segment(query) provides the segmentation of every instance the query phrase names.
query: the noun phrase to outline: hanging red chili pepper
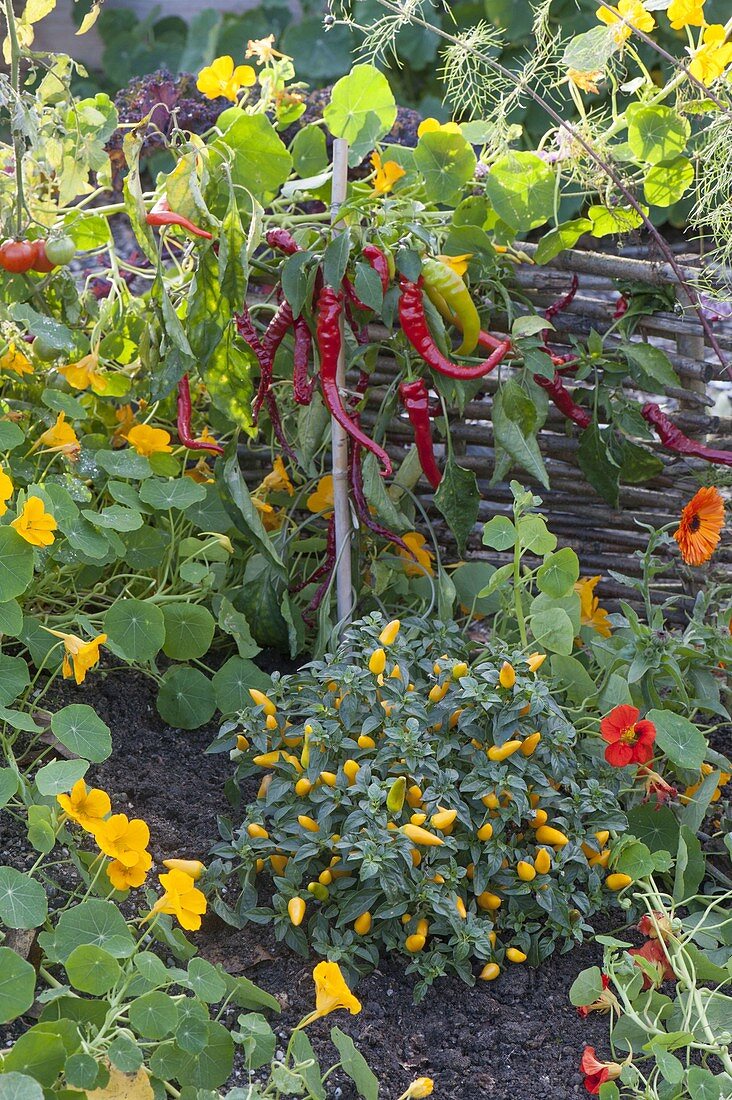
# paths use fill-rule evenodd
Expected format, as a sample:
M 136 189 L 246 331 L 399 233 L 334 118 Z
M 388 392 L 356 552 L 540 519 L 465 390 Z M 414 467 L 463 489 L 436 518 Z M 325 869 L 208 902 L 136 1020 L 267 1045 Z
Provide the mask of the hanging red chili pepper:
M 550 348 L 544 346 L 541 350 L 548 355 L 554 365 L 560 373 L 570 373 L 576 371 L 579 365 L 579 361 L 573 355 L 563 355 L 552 352 Z M 478 339 L 478 345 L 489 350 L 495 349 L 502 345 L 503 341 L 499 338 L 492 335 L 491 333 L 481 330 Z
M 400 536 L 374 519 L 372 515 L 364 493 L 361 460 L 361 445 L 353 438 L 350 443 L 349 460 L 349 481 L 354 507 L 360 523 L 374 534 L 398 547 L 409 555 L 415 561 L 417 557 Z
M 333 512 L 328 519 L 326 548 L 325 557 L 322 563 L 306 578 L 289 587 L 289 591 L 294 594 L 300 591 L 310 584 L 329 574 L 332 570 L 335 560 L 335 517 Z
M 664 414 L 656 403 L 649 402 L 642 407 L 641 412 L 644 419 L 655 428 L 661 442 L 666 448 L 676 453 L 700 458 L 715 464 L 732 466 L 732 451 L 725 451 L 714 449 L 690 439 Z
M 302 405 L 309 405 L 311 401 L 316 379 L 308 377 L 308 364 L 311 345 L 312 341 L 309 327 L 304 318 L 300 316 L 294 320 L 294 334 L 295 332 L 293 363 L 293 395 L 296 403 Z
M 589 411 L 576 403 L 562 381 L 561 377 L 557 373 L 551 380 L 534 373 L 534 381 L 545 390 L 556 407 L 567 417 L 584 429 L 588 427 L 592 421 L 592 416 Z
M 274 228 L 265 233 L 265 240 L 270 247 L 287 255 L 293 255 L 298 252 L 302 251 L 300 247 L 287 229 L 281 228 Z
M 399 316 L 401 325 L 407 339 L 425 362 L 438 373 L 454 379 L 468 381 L 483 377 L 492 371 L 509 353 L 512 345 L 509 339 L 499 342 L 490 356 L 477 367 L 464 367 L 452 362 L 445 357 L 436 345 L 426 319 L 422 294 L 422 276 L 415 284 L 402 276 L 400 280 Z
M 612 317 L 615 320 L 622 318 L 628 310 L 629 306 L 629 303 L 626 297 L 622 294 L 620 294 L 617 299 Z
M 363 256 L 380 278 L 383 292 L 385 295 L 388 290 L 391 276 L 388 259 L 383 251 L 373 244 L 366 244 L 362 251 Z
M 264 398 L 271 388 L 276 351 L 294 322 L 291 305 L 284 299 L 271 319 L 260 342 L 263 358 L 260 362 L 261 369 L 259 386 L 257 395 L 253 404 L 253 419 L 256 424 Z
M 153 226 L 179 226 L 194 235 L 207 239 L 212 239 L 212 233 L 196 225 L 183 216 L 172 211 L 166 198 L 162 197 L 145 216 L 147 224 Z
M 273 390 L 271 389 L 267 391 L 264 400 L 275 437 L 286 455 L 292 460 L 297 463 L 298 459 L 296 454 L 286 438 L 282 424 L 278 405 Z
M 338 362 L 341 349 L 341 338 L 339 322 L 342 308 L 342 297 L 332 287 L 324 286 L 321 290 L 318 298 L 317 339 L 320 358 L 320 380 L 325 403 L 330 413 L 348 435 L 376 456 L 383 465 L 382 476 L 389 476 L 392 471 L 391 461 L 386 451 L 361 430 L 357 423 L 348 413 L 343 405 L 337 379 Z
M 399 395 L 414 430 L 414 436 L 418 455 L 423 472 L 434 489 L 439 486 L 442 476 L 434 455 L 429 405 L 429 397 L 427 387 L 423 379 L 419 379 L 409 382 L 402 382 L 399 386 Z
M 224 454 L 224 448 L 218 444 L 195 439 L 192 434 L 191 427 L 192 407 L 188 374 L 184 374 L 178 383 L 177 398 L 177 429 L 180 442 L 187 448 L 191 450 L 205 450 L 217 454 Z
M 550 321 L 560 312 L 568 308 L 574 299 L 579 287 L 579 282 L 578 275 L 574 272 L 569 291 L 563 296 L 558 299 L 545 310 L 544 315 L 545 320 Z

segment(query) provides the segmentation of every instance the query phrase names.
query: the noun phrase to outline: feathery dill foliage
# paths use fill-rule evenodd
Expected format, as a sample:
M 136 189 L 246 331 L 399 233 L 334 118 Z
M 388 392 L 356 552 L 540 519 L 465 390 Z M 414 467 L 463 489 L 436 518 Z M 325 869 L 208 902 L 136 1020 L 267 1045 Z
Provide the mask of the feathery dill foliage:
M 703 171 L 697 173 L 697 190 L 696 201 L 690 216 L 691 225 L 697 230 L 711 236 L 714 242 L 713 259 L 725 266 L 732 264 L 732 183 L 732 159 L 729 154 L 732 143 L 732 113 L 719 113 L 710 120 L 705 130 L 699 152 L 699 163 L 704 165 Z
M 351 5 L 348 0 L 335 0 L 331 5 L 331 11 L 342 22 L 363 32 L 363 39 L 357 51 L 359 61 L 388 63 L 390 59 L 401 65 L 396 46 L 396 40 L 401 30 L 411 25 L 416 17 L 428 23 L 430 12 L 434 10 L 434 5 L 428 0 L 400 0 L 396 3 L 381 4 L 387 9 L 386 13 L 366 26 L 355 21 L 349 11 Z
M 491 53 L 502 46 L 502 39 L 495 29 L 483 20 L 467 30 L 455 34 L 456 41 L 449 44 L 442 52 L 442 64 L 438 75 L 445 86 L 445 98 L 450 104 L 456 117 L 479 118 L 492 117 L 499 109 L 503 115 L 502 105 L 511 93 L 511 85 L 508 79 L 497 73 L 491 62 Z

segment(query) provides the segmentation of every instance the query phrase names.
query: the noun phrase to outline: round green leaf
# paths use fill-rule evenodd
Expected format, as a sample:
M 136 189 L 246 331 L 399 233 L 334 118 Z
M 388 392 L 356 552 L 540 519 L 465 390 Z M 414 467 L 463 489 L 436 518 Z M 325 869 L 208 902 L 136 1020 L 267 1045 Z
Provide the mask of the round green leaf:
M 32 579 L 34 561 L 32 547 L 12 527 L 0 527 L 0 602 L 4 603 L 21 595 L 28 587 Z
M 325 123 L 333 136 L 343 138 L 349 143 L 353 163 L 358 163 L 393 126 L 397 116 L 396 102 L 386 76 L 370 64 L 355 65 L 348 74 L 337 81 L 332 91 L 329 103 L 323 113 Z
M 187 666 L 177 666 L 166 673 L 160 688 L 157 700 L 158 711 L 165 722 L 172 726 L 184 729 L 196 729 L 210 720 L 215 712 L 216 704 L 213 685 L 201 671 Z
M 165 640 L 165 625 L 162 610 L 153 603 L 136 599 L 123 599 L 114 604 L 107 612 L 104 619 L 104 630 L 107 634 L 111 647 L 126 659 L 134 661 L 147 661 L 153 659 L 161 649 Z
M 83 759 L 54 761 L 40 768 L 35 775 L 35 783 L 40 794 L 46 797 L 69 791 L 79 779 L 83 778 L 89 767 L 89 762 Z
M 0 1024 L 8 1023 L 27 1011 L 33 1003 L 36 977 L 35 968 L 9 948 L 0 947 Z M 0 1081 L 4 1080 L 0 1075 Z
M 533 152 L 512 151 L 495 162 L 486 181 L 487 195 L 499 217 L 518 232 L 526 232 L 541 225 L 551 217 L 554 207 L 555 176 L 552 168 Z
M 39 1082 L 27 1075 L 16 1072 L 0 1073 L 0 1100 L 43 1100 L 43 1089 Z
M 262 114 L 249 115 L 242 112 L 221 137 L 210 145 L 214 165 L 224 159 L 229 165 L 233 184 L 245 188 L 259 197 L 276 192 L 289 176 L 292 165 L 292 158 L 266 115 Z
M 190 987 L 201 1000 L 212 1004 L 222 1000 L 226 992 L 226 982 L 212 964 L 201 958 L 196 957 L 188 963 L 188 979 Z
M 644 182 L 644 195 L 647 202 L 653 205 L 661 207 L 668 207 L 679 201 L 691 185 L 694 179 L 694 166 L 684 155 L 669 161 L 662 161 L 650 168 Z
M 568 547 L 564 547 L 558 551 L 549 555 L 537 572 L 537 586 L 539 590 L 553 598 L 560 598 L 570 593 L 579 578 L 579 560 L 574 550 Z
M 6 706 L 13 702 L 30 684 L 30 679 L 28 666 L 25 660 L 21 658 L 0 654 L 0 706 Z
M 11 600 L 0 605 L 0 633 L 13 637 L 18 637 L 23 629 L 23 614 L 20 606 L 15 600 Z
M 674 159 L 684 151 L 690 132 L 690 123 L 671 108 L 662 105 L 648 106 L 633 104 L 628 109 L 626 115 L 628 119 L 628 143 L 633 154 L 639 159 L 649 164 L 653 164 Z
M 115 1067 L 125 1073 L 130 1074 L 136 1073 L 143 1063 L 143 1057 L 142 1052 L 136 1043 L 126 1035 L 118 1033 L 108 1050 L 108 1055 L 111 1062 Z
M 74 1053 L 67 1059 L 64 1068 L 64 1075 L 67 1084 L 70 1088 L 90 1091 L 94 1089 L 99 1075 L 99 1063 L 90 1055 L 82 1053 Z
M 500 598 L 497 593 L 487 597 L 482 597 L 478 594 L 489 585 L 490 581 L 496 570 L 495 566 L 483 561 L 474 561 L 464 563 L 458 566 L 451 575 L 461 608 L 479 615 L 489 615 L 500 607 Z
M 17 1039 L 10 1050 L 3 1058 L 3 1071 L 26 1073 L 37 1079 L 44 1087 L 49 1088 L 54 1084 L 66 1058 L 66 1049 L 60 1036 L 46 1028 L 42 1023 L 29 1029 Z
M 686 718 L 671 711 L 653 709 L 646 716 L 656 727 L 656 748 L 662 751 L 672 763 L 689 770 L 698 772 L 704 759 L 707 747 L 705 738 L 695 725 Z
M 92 762 L 99 763 L 107 759 L 112 752 L 112 743 L 110 729 L 89 705 L 83 704 L 72 704 L 63 708 L 51 717 L 51 730 L 58 741 L 76 755 Z
M 204 486 L 195 482 L 190 478 L 182 477 L 177 479 L 163 480 L 155 478 L 147 481 L 140 487 L 140 499 L 157 510 L 166 511 L 172 508 L 183 510 L 204 499 L 206 495 Z
M 573 647 L 575 632 L 569 615 L 562 608 L 556 607 L 531 615 L 530 624 L 532 633 L 537 644 L 551 652 L 567 655 L 571 654 Z
M 164 606 L 163 613 L 166 634 L 163 650 L 166 655 L 177 660 L 188 660 L 202 657 L 208 651 L 214 635 L 215 621 L 208 609 L 199 604 L 171 603 Z
M 40 883 L 15 869 L 7 866 L 0 868 L 0 923 L 14 929 L 34 929 L 45 922 L 48 910 L 45 891 Z
M 77 990 L 97 996 L 104 995 L 114 987 L 121 974 L 121 968 L 116 958 L 104 949 L 91 944 L 76 946 L 65 962 L 67 974 L 72 986 Z
M 148 1039 L 162 1039 L 174 1032 L 177 1026 L 178 1018 L 178 1012 L 176 1004 L 168 995 L 158 991 L 151 991 L 131 1003 L 129 1007 L 129 1021 L 132 1028 L 141 1036 Z
M 43 947 L 54 960 L 65 962 L 79 945 L 91 945 L 102 948 L 115 958 L 128 958 L 134 953 L 135 942 L 119 909 L 113 902 L 97 899 L 90 899 L 62 912 L 53 935 L 44 938 Z
M 271 685 L 271 678 L 260 670 L 251 660 L 232 655 L 214 675 L 212 680 L 217 708 L 224 714 L 229 715 L 245 709 L 250 703 L 249 688 L 255 688 L 266 691 Z
M 428 200 L 445 204 L 457 198 L 464 186 L 473 176 L 476 166 L 476 158 L 471 146 L 461 134 L 434 131 L 424 134 L 420 139 L 414 153 L 414 164 L 423 177 L 426 195 Z

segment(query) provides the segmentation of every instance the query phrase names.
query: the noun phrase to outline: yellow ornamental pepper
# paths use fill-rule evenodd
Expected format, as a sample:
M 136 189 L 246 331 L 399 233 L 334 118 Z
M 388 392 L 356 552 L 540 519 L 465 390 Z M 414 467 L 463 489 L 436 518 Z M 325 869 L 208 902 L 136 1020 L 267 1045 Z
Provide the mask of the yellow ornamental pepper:
M 492 930 L 488 936 L 491 946 L 495 948 L 497 937 L 496 932 Z
M 406 800 L 409 806 L 412 808 L 419 806 L 422 799 L 422 789 L 416 784 L 412 784 L 406 792 Z
M 423 825 L 427 818 L 426 813 L 422 812 L 414 812 L 410 817 L 410 823 L 419 826 Z
M 278 724 L 277 719 L 274 715 L 270 714 L 266 716 L 265 724 L 265 728 L 270 731 L 274 730 L 278 728 Z
M 432 816 L 430 820 L 430 824 L 439 831 L 444 832 L 452 826 L 457 816 L 457 810 L 453 809 L 440 811 Z
M 335 787 L 337 781 L 337 777 L 336 773 L 331 772 L 327 771 L 322 771 L 320 774 L 320 779 L 322 783 L 330 787 Z
M 373 738 L 367 735 L 360 735 L 357 741 L 358 746 L 363 749 L 373 749 L 376 747 L 376 743 Z
M 470 355 L 477 345 L 480 332 L 480 318 L 463 278 L 451 267 L 439 260 L 432 258 L 424 258 L 422 268 L 424 286 L 428 296 L 443 317 L 458 327 L 462 333 L 463 339 L 456 351 L 457 355 Z
M 366 935 L 371 930 L 372 924 L 372 917 L 370 912 L 366 911 L 359 916 L 354 922 L 353 927 L 355 932 L 359 935 Z
M 529 862 L 524 860 L 520 860 L 517 865 L 517 873 L 521 881 L 526 882 L 531 882 L 536 877 L 537 871 L 533 865 Z
M 344 762 L 343 769 L 350 785 L 355 782 L 360 768 L 359 764 L 354 759 L 349 759 Z
M 412 849 L 411 854 L 412 866 L 416 868 L 420 866 L 422 860 L 422 856 L 421 852 L 417 849 Z
M 302 777 L 295 783 L 295 793 L 300 797 L 306 797 L 312 789 L 313 784 L 308 778 Z
M 469 666 L 464 662 L 459 662 L 453 667 L 452 676 L 454 680 L 459 680 L 468 674 Z
M 530 821 L 530 826 L 535 829 L 537 829 L 546 824 L 548 817 L 547 811 L 543 809 L 537 809 L 533 817 Z
M 446 695 L 450 686 L 450 681 L 447 681 L 443 684 L 435 684 L 430 690 L 428 697 L 431 702 L 436 703 L 441 701 Z
M 300 926 L 304 918 L 306 911 L 306 903 L 301 897 L 292 897 L 288 903 L 287 910 L 292 925 L 296 927 Z
M 511 689 L 515 685 L 516 679 L 516 674 L 514 669 L 510 662 L 506 661 L 502 665 L 499 674 L 499 682 L 502 687 L 506 689 Z
M 495 911 L 501 906 L 502 902 L 501 897 L 489 891 L 485 891 L 476 897 L 477 903 L 480 908 L 487 911 Z
M 265 799 L 273 777 L 271 773 L 264 776 L 259 786 L 257 794 L 257 799 Z
M 493 835 L 493 825 L 489 822 L 487 822 L 477 830 L 477 838 L 481 841 L 487 841 L 491 839 Z
M 551 868 L 551 858 L 547 848 L 540 848 L 537 852 L 534 862 L 534 866 L 539 874 L 547 874 Z
M 532 808 L 536 808 L 540 803 L 541 799 L 539 794 L 532 791 L 529 795 L 529 801 Z
M 526 961 L 527 955 L 522 951 L 520 949 L 511 947 L 506 950 L 506 956 L 512 963 L 522 963 Z
M 255 873 L 261 873 L 264 868 L 264 859 L 258 858 L 255 862 Z
M 276 750 L 263 754 L 261 754 L 252 758 L 252 762 L 256 765 L 262 767 L 271 768 L 276 765 L 280 758 L 280 750 Z
M 291 754 L 282 751 L 282 758 L 288 762 L 295 770 L 300 775 L 304 770 L 302 765 L 297 757 Z
M 466 876 L 469 881 L 473 881 L 475 868 L 473 863 L 469 863 L 466 867 Z
M 553 847 L 563 847 L 569 843 L 568 837 L 560 831 L 546 825 L 541 825 L 536 832 L 536 839 L 539 844 L 546 844 Z
M 383 700 L 380 704 L 387 718 L 390 717 L 393 710 L 393 704 L 389 703 L 390 702 Z
M 545 653 L 534 652 L 528 655 L 527 661 L 530 672 L 535 673 L 539 670 L 545 661 L 547 656 Z
M 286 868 L 288 861 L 288 857 L 280 854 L 276 854 L 269 857 L 272 868 L 277 875 L 282 875 Z
M 445 843 L 443 839 L 418 826 L 410 824 L 401 825 L 401 831 L 415 844 L 426 846 L 439 846 Z
M 451 730 L 456 727 L 463 712 L 463 708 L 459 708 L 452 712 L 450 716 L 448 725 Z
M 436 677 L 439 676 L 442 670 L 442 667 L 439 662 L 434 662 L 433 667 L 433 673 Z
M 307 889 L 316 899 L 322 902 L 327 901 L 330 895 L 326 886 L 317 881 L 313 881 L 308 884 Z
M 495 762 L 499 762 L 506 759 L 521 748 L 522 744 L 521 740 L 510 740 L 499 746 L 491 746 L 487 751 L 487 755 L 490 760 Z
M 426 939 L 428 935 L 429 929 L 429 921 L 425 918 L 420 918 L 417 923 L 416 931 L 418 935 L 422 936 Z
M 368 667 L 370 672 L 375 675 L 379 675 L 383 673 L 386 665 L 386 654 L 384 648 L 378 648 L 372 653 L 368 663 Z
M 263 692 L 257 689 L 249 688 L 249 693 L 252 700 L 255 704 L 262 707 L 266 716 L 274 716 L 276 713 L 276 706 Z
M 441 885 L 445 883 L 444 877 L 440 874 L 437 874 L 432 877 L 431 881 L 436 884 Z
M 412 915 L 408 913 L 404 913 L 400 919 L 402 924 L 407 925 L 412 919 Z
M 318 882 L 325 886 L 329 886 L 333 881 L 333 874 L 329 869 L 325 869 L 318 875 Z
M 485 964 L 480 972 L 479 977 L 481 980 L 488 981 L 494 981 L 500 974 L 500 968 L 498 964 L 494 962 L 490 962 Z
M 467 912 L 465 904 L 462 898 L 458 896 L 455 903 L 455 906 L 459 916 L 463 919 L 467 919 Z
M 424 947 L 426 942 L 425 937 L 414 933 L 406 938 L 405 945 L 407 951 L 414 954 L 420 952 Z
M 392 784 L 387 795 L 387 809 L 393 814 L 397 814 L 401 812 L 405 802 L 407 787 L 407 780 L 405 776 L 399 776 Z
M 537 731 L 525 738 L 521 744 L 521 751 L 524 756 L 528 757 L 532 755 L 538 746 L 541 739 L 541 733 Z
M 598 866 L 603 868 L 607 868 L 611 851 L 610 849 L 605 849 L 594 855 L 589 861 L 589 865 L 592 867 Z
M 390 674 L 390 678 L 402 681 L 402 675 L 401 670 L 399 664 L 395 665 Z
M 499 798 L 493 791 L 481 797 L 481 800 L 485 807 L 489 809 L 494 810 L 499 807 Z
M 600 848 L 604 848 L 608 841 L 610 836 L 609 830 L 601 830 L 594 834 Z
M 264 827 L 256 823 L 250 823 L 247 827 L 247 832 L 250 838 L 259 839 L 269 839 L 269 833 Z
M 379 641 L 382 646 L 390 646 L 395 641 L 400 629 L 400 620 L 396 619 L 386 624 L 379 636 Z
M 632 878 L 626 874 L 616 872 L 607 876 L 605 883 L 608 889 L 615 891 L 619 891 L 624 889 L 632 883 Z
M 319 827 L 318 822 L 311 817 L 306 815 L 298 815 L 297 820 L 301 827 L 307 831 L 314 832 L 319 832 Z
M 246 737 L 242 735 L 237 735 L 237 749 L 242 752 L 248 750 L 250 746 L 250 742 Z

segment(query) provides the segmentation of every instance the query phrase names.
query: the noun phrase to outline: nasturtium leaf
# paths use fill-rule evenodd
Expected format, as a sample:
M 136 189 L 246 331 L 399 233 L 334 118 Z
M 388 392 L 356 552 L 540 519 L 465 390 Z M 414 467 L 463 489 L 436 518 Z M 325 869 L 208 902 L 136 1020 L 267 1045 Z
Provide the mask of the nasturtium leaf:
M 320 173 L 328 167 L 328 158 L 325 135 L 321 126 L 309 124 L 298 131 L 290 147 L 292 157 L 295 170 L 301 179 Z
M 486 561 L 471 561 L 459 564 L 452 573 L 451 578 L 454 585 L 461 610 L 465 613 L 471 612 L 477 616 L 485 616 L 497 610 L 500 605 L 500 599 L 496 596 L 484 597 L 479 594 L 489 583 L 496 570 L 495 566 Z
M 44 1094 L 41 1084 L 30 1076 L 16 1072 L 5 1072 L 0 1075 L 0 1100 L 43 1100 Z
M 12 867 L 4 866 L 0 868 L 0 923 L 12 929 L 35 929 L 45 921 L 48 911 L 47 901 L 45 891 L 41 883 Z
M 266 114 L 250 114 L 242 113 L 210 147 L 213 164 L 227 163 L 230 169 L 232 183 L 261 199 L 276 192 L 289 176 L 292 166 L 292 158 Z
M 55 830 L 51 823 L 52 813 L 50 807 L 43 805 L 30 805 L 27 812 L 28 816 L 27 838 L 30 844 L 38 851 L 47 855 L 53 848 L 56 841 Z
M 205 496 L 205 488 L 191 479 L 186 477 L 164 481 L 156 478 L 147 481 L 140 487 L 140 497 L 142 501 L 149 504 L 157 510 L 166 511 L 173 508 L 183 511 L 192 505 L 201 501 Z
M 51 721 L 51 730 L 60 743 L 72 752 L 81 757 L 94 763 L 100 763 L 108 758 L 112 750 L 112 743 L 110 729 L 97 714 L 92 707 L 86 704 L 70 704 L 53 714 Z
M 35 783 L 40 794 L 44 796 L 53 796 L 60 793 L 69 791 L 77 781 L 85 775 L 89 767 L 89 761 L 81 759 L 75 760 L 56 760 L 40 768 L 35 775 Z
M 112 1042 L 107 1052 L 109 1059 L 113 1066 L 126 1074 L 136 1073 L 142 1065 L 144 1060 L 140 1047 L 128 1036 L 122 1033 L 118 1033 Z
M 0 634 L 6 635 L 10 637 L 17 637 L 21 634 L 23 627 L 23 613 L 21 608 L 15 599 L 0 604 Z
M 692 162 L 683 155 L 670 161 L 662 161 L 650 168 L 644 181 L 644 197 L 649 204 L 665 208 L 670 206 L 679 201 L 694 181 L 694 168 Z
M 581 608 L 579 596 L 575 591 L 566 596 L 558 598 L 553 598 L 541 592 L 531 601 L 530 612 L 532 616 L 542 612 L 554 610 L 560 608 L 566 613 L 572 623 L 575 637 L 579 635 L 581 627 Z
M 422 135 L 414 152 L 414 165 L 421 174 L 424 181 L 425 192 L 429 201 L 445 205 L 450 203 L 458 197 L 465 185 L 474 175 L 477 161 L 473 149 L 461 134 L 438 131 L 432 131 Z
M 188 982 L 191 989 L 202 1001 L 212 1004 L 222 1000 L 226 993 L 226 983 L 224 979 L 214 966 L 204 959 L 197 957 L 190 960 L 188 967 Z
M 573 625 L 568 613 L 561 608 L 554 608 L 544 611 L 540 611 L 531 616 L 530 623 L 531 631 L 537 644 L 550 652 L 568 655 L 572 652 L 575 634 Z
M 594 966 L 580 972 L 570 988 L 569 997 L 570 1003 L 576 1007 L 589 1005 L 598 999 L 603 990 L 602 973 L 599 967 Z
M 137 480 L 142 480 L 152 475 L 152 469 L 148 460 L 145 456 L 139 454 L 131 448 L 121 450 L 99 450 L 95 455 L 98 465 L 112 476 Z
M 629 106 L 626 112 L 628 123 L 628 143 L 633 154 L 640 160 L 652 165 L 664 161 L 672 160 L 682 154 L 686 146 L 690 133 L 690 123 L 672 108 L 661 105 L 645 106 L 639 103 L 634 103 Z
M 696 895 L 706 871 L 706 861 L 701 844 L 696 834 L 689 829 L 687 825 L 682 824 L 679 833 L 678 848 L 676 855 L 675 875 L 673 891 L 673 898 L 678 906 Z
M 334 85 L 330 100 L 323 113 L 324 120 L 333 137 L 344 138 L 349 144 L 349 160 L 352 165 L 359 163 L 374 147 L 375 143 L 390 131 L 397 117 L 396 103 L 386 76 L 369 63 L 355 66 Z
M 619 49 L 619 43 L 614 28 L 604 25 L 594 27 L 588 31 L 573 37 L 566 46 L 562 59 L 562 64 L 565 69 L 574 69 L 580 72 L 592 72 L 603 70 L 610 59 Z
M 81 1090 L 93 1089 L 99 1076 L 99 1064 L 92 1056 L 84 1053 L 73 1053 L 66 1061 L 64 1068 L 64 1075 L 66 1083 L 70 1088 Z
M 722 1075 L 715 1076 L 706 1068 L 698 1066 L 691 1066 L 687 1072 L 687 1087 L 691 1100 L 721 1100 L 723 1093 L 729 1086 L 724 1080 Z M 0 1100 L 5 1100 L 1 1095 Z M 24 1096 L 21 1100 L 27 1100 Z
M 482 538 L 483 544 L 500 551 L 513 548 L 516 540 L 516 529 L 512 521 L 507 517 L 498 515 L 493 517 L 484 525 Z
M 553 169 L 534 153 L 526 151 L 511 151 L 498 159 L 493 165 L 485 183 L 487 195 L 496 212 L 505 223 L 517 232 L 526 232 L 541 225 L 551 217 L 554 209 L 555 177 Z
M 43 1029 L 39 1024 L 25 1032 L 16 1040 L 10 1050 L 4 1054 L 2 1067 L 4 1071 L 11 1072 L 26 1073 L 38 1080 L 40 1084 L 49 1089 L 55 1082 L 66 1059 L 66 1049 L 60 1037 Z
M 161 1040 L 174 1032 L 178 1022 L 178 1010 L 175 1001 L 167 994 L 157 991 L 152 991 L 131 1002 L 128 1012 L 130 1025 L 142 1038 Z
M 209 1020 L 208 1012 L 200 1002 L 194 998 L 184 998 L 178 1005 L 178 1022 L 175 1034 L 176 1044 L 184 1051 L 188 1053 L 198 1053 L 205 1047 L 208 1033 L 207 1028 Z
M 103 1086 L 86 1092 L 87 1100 L 154 1100 L 157 1095 L 153 1088 L 146 1068 L 142 1065 L 134 1076 L 124 1073 L 114 1065 L 109 1068 L 107 1083 Z
M 611 209 L 601 205 L 592 205 L 587 212 L 592 225 L 591 234 L 598 239 L 607 236 L 627 233 L 643 224 L 643 218 L 634 208 L 617 206 Z
M 211 645 L 215 629 L 215 621 L 209 610 L 200 604 L 184 603 L 171 603 L 163 605 L 163 614 L 165 625 L 165 640 L 162 651 L 169 657 L 183 661 L 203 657 Z
M 597 689 L 594 681 L 582 663 L 571 655 L 556 654 L 552 655 L 550 664 L 552 673 L 552 677 L 558 689 L 563 690 L 571 701 L 579 704 L 595 697 Z
M 152 986 L 161 986 L 169 984 L 170 976 L 165 965 L 159 957 L 150 951 L 140 951 L 133 957 L 133 965 L 145 981 Z
M 557 537 L 548 529 L 546 521 L 542 515 L 535 513 L 531 513 L 521 517 L 518 522 L 518 536 L 522 548 L 542 557 L 555 550 L 557 543 Z
M 0 767 L 0 808 L 6 805 L 17 792 L 18 786 L 18 774 L 13 768 L 7 767 Z
M 225 715 L 233 715 L 244 709 L 250 702 L 249 689 L 254 688 L 265 691 L 271 686 L 271 678 L 263 672 L 250 660 L 236 656 L 231 656 L 214 675 L 212 680 L 217 708 Z
M 257 655 L 260 651 L 260 647 L 255 641 L 252 636 L 248 621 L 242 612 L 236 610 L 231 602 L 223 596 L 219 602 L 217 622 L 220 629 L 235 639 L 239 656 L 243 658 L 250 658 Z
M 240 1015 L 237 1022 L 238 1026 L 235 1035 L 237 1045 L 242 1052 L 248 1071 L 251 1072 L 271 1062 L 276 1046 L 276 1038 L 270 1026 L 264 1016 L 259 1013 L 250 1013 Z
M 671 762 L 682 768 L 698 772 L 704 759 L 707 746 L 706 740 L 700 730 L 685 717 L 668 710 L 653 709 L 645 716 L 656 726 L 656 748 L 665 754 Z
M 565 250 L 573 248 L 583 233 L 589 232 L 593 225 L 587 218 L 580 218 L 563 223 L 545 233 L 538 244 L 534 258 L 536 263 L 540 265 L 545 264 Z
M 23 443 L 25 439 L 25 434 L 18 424 L 10 420 L 2 420 L 0 423 L 0 451 L 7 452 L 14 449 Z
M 24 659 L 0 653 L 0 706 L 6 706 L 14 701 L 30 685 L 30 678 L 28 666 Z
M 579 560 L 574 550 L 568 547 L 564 547 L 547 557 L 537 572 L 536 582 L 539 590 L 553 598 L 559 598 L 571 592 L 579 577 Z
M 104 630 L 107 634 L 110 647 L 126 659 L 136 661 L 145 661 L 153 659 L 163 646 L 165 639 L 165 624 L 163 614 L 159 607 L 154 603 L 131 598 L 119 600 L 110 607 L 104 618 Z
M 330 1034 L 331 1040 L 338 1051 L 340 1057 L 342 1070 L 349 1076 L 354 1083 L 360 1096 L 365 1100 L 378 1100 L 379 1090 L 378 1080 L 362 1055 L 357 1049 L 352 1039 L 338 1028 L 333 1026 Z
M 651 852 L 643 842 L 633 839 L 629 843 L 625 844 L 613 869 L 619 873 L 628 874 L 634 880 L 645 877 L 653 872 L 655 868 L 655 863 Z
M 158 712 L 165 722 L 174 727 L 191 730 L 202 726 L 212 718 L 216 708 L 216 701 L 212 683 L 200 670 L 186 666 L 177 666 L 167 671 L 160 686 L 157 701 Z
M 157 567 L 170 542 L 170 536 L 165 532 L 149 526 L 144 526 L 138 530 L 127 534 L 123 541 L 125 548 L 125 559 L 129 565 L 136 569 L 146 570 Z
M 33 1002 L 35 989 L 36 975 L 34 967 L 9 948 L 0 947 L 0 1023 L 5 1024 L 15 1019 L 28 1010 Z
M 435 504 L 447 522 L 458 546 L 458 552 L 462 555 L 468 538 L 477 520 L 480 501 L 480 497 L 475 473 L 460 466 L 452 458 L 448 458 L 441 480 L 434 497 Z
M 77 946 L 92 945 L 102 948 L 116 958 L 129 958 L 134 952 L 135 942 L 120 911 L 113 902 L 97 899 L 89 899 L 62 912 L 54 932 L 50 934 L 43 933 L 45 948 L 52 959 L 65 962 Z
M 127 532 L 139 529 L 143 523 L 143 518 L 139 512 L 130 508 L 116 504 L 105 507 L 100 513 L 89 510 L 83 510 L 81 514 L 86 519 L 94 526 L 123 532 Z
M 72 951 L 66 960 L 65 967 L 71 985 L 79 991 L 97 996 L 106 994 L 114 987 L 121 974 L 121 968 L 117 959 L 104 949 L 93 944 L 81 944 Z
M 32 581 L 34 560 L 32 547 L 11 526 L 0 527 L 0 601 L 4 603 L 23 594 Z

